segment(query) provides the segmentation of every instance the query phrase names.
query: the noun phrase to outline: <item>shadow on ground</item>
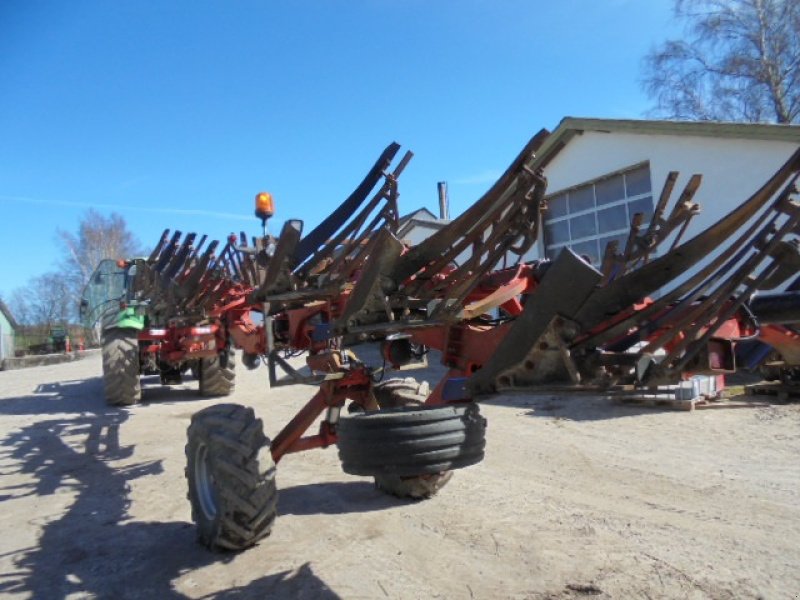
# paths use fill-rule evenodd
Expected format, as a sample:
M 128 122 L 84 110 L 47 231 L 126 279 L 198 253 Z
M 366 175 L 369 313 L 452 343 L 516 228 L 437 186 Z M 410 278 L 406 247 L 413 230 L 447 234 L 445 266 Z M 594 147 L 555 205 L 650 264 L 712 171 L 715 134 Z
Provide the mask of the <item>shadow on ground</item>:
M 376 489 L 372 482 L 362 481 L 350 481 L 307 484 L 284 488 L 279 488 L 278 503 L 278 515 L 313 515 L 322 514 L 329 515 L 353 513 L 361 513 L 391 509 L 406 504 L 413 504 L 414 500 L 405 500 L 388 495 Z
M 593 421 L 623 418 L 674 411 L 666 408 L 619 404 L 610 399 L 591 395 L 571 393 L 567 391 L 557 393 L 535 394 L 510 394 L 494 396 L 478 400 L 482 404 L 510 407 L 525 410 L 524 415 L 537 418 L 560 419 L 576 421 Z
M 31 395 L 0 398 L 0 415 L 46 415 L 83 413 L 106 416 L 125 414 L 125 407 L 110 406 L 105 403 L 102 377 L 95 377 L 87 379 L 71 380 L 39 384 Z M 176 401 L 205 401 L 214 399 L 201 397 L 197 390 L 180 387 L 162 386 L 157 377 L 144 377 L 142 381 L 143 393 L 141 407 L 153 402 L 161 404 Z
M 141 377 L 142 392 L 141 404 L 146 406 L 151 403 L 164 404 L 172 402 L 199 401 L 208 400 L 211 398 L 201 396 L 198 387 L 197 380 L 185 376 L 182 384 L 171 386 L 161 384 L 159 376 Z
M 161 460 L 130 463 L 136 447 L 122 443 L 128 411 L 107 407 L 102 400 L 102 384 L 99 378 L 39 386 L 33 395 L 0 400 L 0 415 L 43 415 L 42 419 L 11 432 L 1 442 L 4 481 L 0 486 L 0 499 L 24 501 L 24 510 L 14 509 L 21 504 L 6 503 L 5 519 L 17 518 L 27 530 L 38 530 L 38 539 L 12 554 L 15 570 L 0 575 L 0 595 L 25 594 L 35 598 L 59 599 L 74 595 L 114 599 L 137 598 L 180 599 L 186 597 L 174 588 L 173 581 L 189 572 L 214 563 L 231 561 L 235 554 L 215 554 L 196 544 L 194 526 L 187 522 L 136 522 L 129 516 L 131 480 L 163 473 Z M 338 597 L 316 576 L 308 563 L 295 570 L 265 575 L 245 585 L 207 595 L 203 598 L 242 598 L 285 597 L 334 598 Z M 10 484 L 8 476 L 14 474 L 19 484 Z
M 275 598 L 291 600 L 302 598 L 317 600 L 336 600 L 341 597 L 335 593 L 321 580 L 316 575 L 308 562 L 297 569 L 292 571 L 285 571 L 265 576 L 254 580 L 244 586 L 231 588 L 227 590 L 202 596 L 200 600 L 241 600 Z

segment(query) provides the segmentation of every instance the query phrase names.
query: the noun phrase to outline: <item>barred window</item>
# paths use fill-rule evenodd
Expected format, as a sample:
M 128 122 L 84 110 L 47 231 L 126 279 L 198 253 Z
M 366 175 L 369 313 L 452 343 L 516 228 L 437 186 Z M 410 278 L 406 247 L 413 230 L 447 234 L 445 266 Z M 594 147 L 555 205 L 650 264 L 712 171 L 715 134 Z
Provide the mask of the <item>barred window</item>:
M 588 257 L 595 266 L 600 266 L 606 246 L 610 241 L 617 240 L 622 248 L 628 236 L 631 221 L 635 213 L 644 213 L 644 222 L 648 223 L 653 213 L 652 190 L 649 163 L 605 176 L 557 194 L 548 198 L 548 209 L 544 216 L 544 231 L 545 253 L 548 258 L 555 258 L 563 248 L 569 247 L 578 254 Z

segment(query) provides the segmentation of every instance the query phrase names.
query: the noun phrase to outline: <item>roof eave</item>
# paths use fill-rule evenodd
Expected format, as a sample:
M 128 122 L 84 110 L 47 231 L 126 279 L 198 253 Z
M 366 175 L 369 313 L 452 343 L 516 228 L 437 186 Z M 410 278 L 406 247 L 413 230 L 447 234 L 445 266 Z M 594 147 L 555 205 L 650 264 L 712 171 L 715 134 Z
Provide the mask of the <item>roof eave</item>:
M 747 139 L 780 141 L 800 144 L 800 125 L 780 124 L 715 122 L 709 121 L 632 120 L 628 119 L 608 119 L 565 117 L 541 147 L 531 167 L 544 167 L 567 145 L 572 138 L 587 131 L 606 133 L 629 133 L 645 135 L 668 135 Z

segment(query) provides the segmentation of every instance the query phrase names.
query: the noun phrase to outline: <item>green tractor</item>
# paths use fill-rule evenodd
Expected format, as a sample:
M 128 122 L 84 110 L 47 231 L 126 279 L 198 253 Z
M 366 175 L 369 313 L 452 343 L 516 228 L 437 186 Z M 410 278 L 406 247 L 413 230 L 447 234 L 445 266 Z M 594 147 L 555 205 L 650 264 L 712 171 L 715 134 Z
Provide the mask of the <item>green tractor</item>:
M 86 328 L 95 328 L 102 343 L 103 370 L 105 397 L 110 405 L 133 405 L 141 400 L 141 375 L 159 375 L 162 385 L 182 384 L 184 373 L 191 372 L 199 381 L 200 394 L 206 396 L 228 396 L 234 389 L 235 377 L 233 352 L 220 325 L 171 314 L 168 306 L 155 307 L 135 291 L 137 265 L 142 259 L 118 261 L 107 259 L 101 261 L 84 289 L 80 305 L 81 318 Z

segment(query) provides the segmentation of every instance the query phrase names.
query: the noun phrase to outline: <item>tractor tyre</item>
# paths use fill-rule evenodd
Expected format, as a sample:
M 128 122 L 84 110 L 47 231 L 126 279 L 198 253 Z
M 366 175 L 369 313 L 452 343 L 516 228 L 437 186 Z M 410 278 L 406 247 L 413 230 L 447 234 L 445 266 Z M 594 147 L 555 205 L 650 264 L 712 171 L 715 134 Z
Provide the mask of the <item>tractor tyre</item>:
M 233 349 L 225 348 L 215 357 L 199 359 L 199 388 L 201 396 L 227 396 L 234 392 L 235 384 L 235 355 Z
M 374 392 L 381 410 L 341 419 L 339 423 L 339 453 L 344 471 L 351 474 L 374 476 L 376 488 L 400 498 L 424 499 L 435 495 L 452 477 L 452 469 L 465 467 L 481 461 L 484 453 L 486 421 L 480 416 L 477 404 L 438 406 L 423 406 L 424 401 L 428 394 L 428 384 L 416 382 L 413 378 L 389 380 L 375 386 Z
M 103 331 L 102 354 L 104 392 L 106 400 L 109 405 L 119 405 L 126 406 L 133 405 L 141 400 L 141 388 L 139 368 L 139 352 L 137 331 L 133 329 L 114 328 Z
M 276 516 L 277 494 L 275 479 L 275 465 L 270 450 L 269 439 L 264 435 L 262 420 L 256 418 L 252 409 L 234 404 L 219 404 L 205 409 L 195 414 L 188 429 L 186 450 L 187 464 L 185 475 L 188 481 L 188 496 L 192 510 L 192 518 L 198 529 L 198 540 L 209 548 L 237 551 L 253 545 L 269 534 Z

